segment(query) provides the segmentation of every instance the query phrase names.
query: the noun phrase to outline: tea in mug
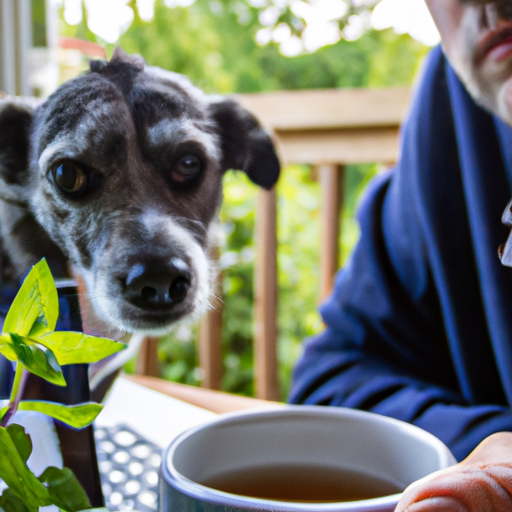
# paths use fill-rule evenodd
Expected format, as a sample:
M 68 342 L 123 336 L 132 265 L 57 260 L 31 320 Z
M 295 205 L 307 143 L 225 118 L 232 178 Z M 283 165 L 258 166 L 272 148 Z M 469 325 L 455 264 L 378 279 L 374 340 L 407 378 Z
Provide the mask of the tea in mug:
M 343 468 L 301 465 L 275 465 L 260 467 L 251 467 L 218 475 L 200 483 L 208 487 L 234 494 L 269 500 L 309 503 L 340 502 L 363 500 L 395 494 L 404 491 L 400 486 L 381 477 Z

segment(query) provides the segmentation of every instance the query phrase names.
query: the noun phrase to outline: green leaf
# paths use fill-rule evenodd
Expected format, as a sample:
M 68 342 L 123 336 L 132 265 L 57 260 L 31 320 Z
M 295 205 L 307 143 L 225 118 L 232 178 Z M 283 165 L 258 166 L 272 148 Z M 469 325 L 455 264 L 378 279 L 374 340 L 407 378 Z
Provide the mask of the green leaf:
M 16 496 L 16 494 L 9 489 L 6 489 L 0 497 L 0 511 L 7 512 L 38 512 L 39 508 L 38 506 L 33 506 L 31 507 L 25 504 L 21 499 Z
M 7 427 L 7 431 L 20 456 L 25 463 L 29 458 L 33 448 L 32 443 L 30 436 L 26 433 L 24 428 L 20 425 L 16 424 L 12 424 Z
M 21 499 L 31 511 L 34 507 L 45 506 L 51 504 L 49 497 L 48 491 L 44 486 L 33 474 L 26 465 L 7 429 L 0 427 L 0 477 L 17 497 Z M 26 453 L 26 447 L 21 447 L 22 452 Z M 14 437 L 19 441 L 18 436 Z
M 54 330 L 57 322 L 59 310 L 58 296 L 54 281 L 46 260 L 43 259 L 34 265 L 25 279 L 8 312 L 3 327 L 5 332 L 15 333 L 21 336 L 37 336 Z
M 17 361 L 18 359 L 16 352 L 12 347 L 12 340 L 10 334 L 6 333 L 2 333 L 0 336 L 0 353 L 4 355 L 5 357 L 11 361 Z
M 62 371 L 52 351 L 43 345 L 27 337 L 23 337 L 13 333 L 10 333 L 11 342 L 10 347 L 15 353 L 19 362 L 30 372 L 54 384 L 65 387 L 66 383 Z
M 39 412 L 58 420 L 74 428 L 83 428 L 91 424 L 104 407 L 100 404 L 92 402 L 68 406 L 60 403 L 41 401 L 21 401 L 18 406 L 18 410 L 27 411 L 34 411 Z
M 110 339 L 97 337 L 77 332 L 59 331 L 45 334 L 37 338 L 37 341 L 51 350 L 55 355 L 60 365 L 87 363 L 94 363 L 103 359 L 126 348 L 125 344 Z
M 66 512 L 77 512 L 91 507 L 88 497 L 73 473 L 69 468 L 60 469 L 55 467 L 48 467 L 38 479 L 47 487 L 51 502 Z

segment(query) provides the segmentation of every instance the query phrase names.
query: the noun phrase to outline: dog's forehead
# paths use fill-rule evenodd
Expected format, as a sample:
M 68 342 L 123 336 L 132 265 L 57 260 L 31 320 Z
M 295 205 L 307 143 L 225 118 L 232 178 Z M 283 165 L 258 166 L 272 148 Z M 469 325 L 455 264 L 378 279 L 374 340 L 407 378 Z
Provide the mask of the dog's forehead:
M 130 103 L 136 117 L 136 121 L 147 126 L 152 126 L 158 123 L 162 118 L 175 119 L 191 119 L 204 120 L 207 115 L 207 104 L 206 95 L 200 90 L 194 86 L 184 76 L 156 68 L 147 67 L 145 72 L 139 75 L 133 85 L 130 96 Z
M 202 91 L 194 86 L 182 75 L 146 66 L 145 71 L 129 79 L 121 74 L 105 75 L 92 72 L 64 84 L 47 101 L 40 110 L 38 117 L 38 153 L 58 138 L 77 131 L 78 127 L 89 129 L 93 127 L 103 127 L 104 133 L 115 133 L 124 134 L 131 124 L 137 130 L 147 132 L 157 125 L 161 125 L 163 119 L 174 120 L 198 121 L 211 127 L 211 122 L 208 118 L 207 97 Z M 178 128 L 178 122 L 171 125 Z
M 42 152 L 44 148 L 63 135 L 73 132 L 87 117 L 104 117 L 104 120 L 112 116 L 116 118 L 127 115 L 129 111 L 125 100 L 122 94 L 115 85 L 101 77 L 93 74 L 89 74 L 66 83 L 57 90 L 43 105 L 37 112 L 36 123 L 36 134 L 38 141 L 38 153 Z

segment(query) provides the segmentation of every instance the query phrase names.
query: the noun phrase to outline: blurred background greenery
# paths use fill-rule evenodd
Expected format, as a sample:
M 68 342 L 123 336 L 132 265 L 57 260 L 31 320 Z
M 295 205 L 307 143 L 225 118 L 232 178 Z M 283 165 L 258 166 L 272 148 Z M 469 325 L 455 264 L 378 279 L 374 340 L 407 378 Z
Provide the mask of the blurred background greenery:
M 131 21 L 122 28 L 117 41 L 107 41 L 94 31 L 85 2 L 80 2 L 80 11 L 71 22 L 64 10 L 70 6 L 62 2 L 59 14 L 59 35 L 90 40 L 106 46 L 109 55 L 116 44 L 128 52 L 142 55 L 147 63 L 185 74 L 196 84 L 208 92 L 225 94 L 300 89 L 410 85 L 429 47 L 404 34 L 397 34 L 392 29 L 376 30 L 364 21 L 377 1 L 345 0 L 347 9 L 337 20 L 340 36 L 338 41 L 309 52 L 301 41 L 305 27 L 304 20 L 290 8 L 290 2 L 262 0 L 191 0 L 179 2 L 155 0 L 152 12 L 143 14 L 138 1 L 123 2 L 132 10 Z M 319 187 L 308 166 L 291 166 L 284 169 L 278 187 L 278 255 L 279 278 L 278 349 L 282 398 L 286 398 L 290 385 L 292 369 L 305 339 L 323 329 L 318 312 L 318 247 Z M 242 173 L 228 173 L 225 180 L 225 198 L 221 213 L 223 233 L 220 264 L 223 274 L 224 325 L 223 330 L 224 390 L 252 396 L 253 390 L 253 236 L 256 189 Z M 200 384 L 201 378 L 195 345 L 196 329 L 183 328 L 163 339 L 159 349 L 162 377 L 189 384 Z M 358 238 L 358 229 L 354 217 L 360 195 L 366 184 L 379 169 L 374 164 L 350 166 L 345 174 L 344 199 L 341 215 L 341 266 Z M 358 31 L 349 30 L 355 15 L 359 17 Z M 282 46 L 285 39 L 296 43 L 293 49 Z M 268 8 L 274 17 L 268 22 Z

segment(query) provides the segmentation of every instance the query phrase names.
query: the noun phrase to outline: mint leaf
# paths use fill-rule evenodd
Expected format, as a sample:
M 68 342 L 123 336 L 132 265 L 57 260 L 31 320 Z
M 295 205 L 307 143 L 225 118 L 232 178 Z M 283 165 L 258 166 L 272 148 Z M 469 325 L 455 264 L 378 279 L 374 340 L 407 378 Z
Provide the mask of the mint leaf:
M 29 510 L 38 510 L 38 506 L 45 506 L 51 504 L 49 497 L 48 491 L 44 486 L 33 474 L 28 468 L 24 459 L 26 452 L 25 442 L 21 437 L 16 434 L 13 436 L 17 443 L 21 444 L 20 449 L 24 456 L 22 456 L 6 428 L 0 427 L 0 477 L 17 497 L 22 500 Z
M 21 336 L 37 336 L 54 330 L 58 319 L 59 309 L 58 296 L 54 281 L 46 260 L 44 259 L 35 264 L 25 279 L 8 312 L 3 327 L 5 332 L 15 333 Z
M 60 469 L 55 467 L 48 467 L 38 479 L 47 487 L 51 502 L 66 512 L 77 512 L 91 507 L 88 497 L 73 473 L 69 468 Z
M 16 355 L 19 362 L 30 372 L 54 384 L 65 387 L 66 383 L 62 371 L 52 351 L 46 347 L 27 337 L 23 337 L 13 333 L 9 333 L 11 341 L 9 347 Z
M 126 348 L 125 344 L 110 339 L 97 337 L 77 332 L 59 331 L 42 334 L 44 335 L 37 337 L 37 341 L 48 348 L 51 349 L 60 365 L 87 363 L 94 363 L 103 359 Z
M 40 401 L 21 401 L 18 406 L 18 410 L 25 411 L 34 411 L 39 412 L 58 420 L 74 428 L 84 428 L 93 422 L 103 408 L 101 404 L 90 402 L 77 405 L 66 405 L 54 402 Z
M 39 508 L 38 506 L 29 507 L 9 489 L 6 489 L 0 497 L 0 511 L 5 512 L 38 512 Z
M 18 359 L 16 352 L 12 347 L 13 343 L 10 334 L 6 333 L 2 333 L 0 336 L 0 354 L 4 355 L 8 359 L 11 361 L 17 361 Z
M 11 424 L 6 429 L 22 460 L 26 463 L 32 452 L 32 442 L 30 436 L 26 433 L 24 428 L 20 425 L 16 424 Z

